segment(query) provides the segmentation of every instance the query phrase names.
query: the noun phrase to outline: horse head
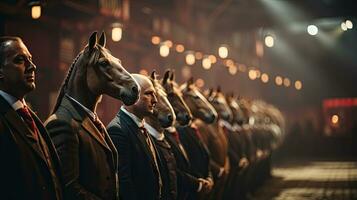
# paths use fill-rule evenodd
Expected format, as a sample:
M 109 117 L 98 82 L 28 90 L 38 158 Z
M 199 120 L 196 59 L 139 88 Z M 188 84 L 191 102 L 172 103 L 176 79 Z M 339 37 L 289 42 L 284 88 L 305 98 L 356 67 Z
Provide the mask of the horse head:
M 218 115 L 219 118 L 224 120 L 227 121 L 231 121 L 233 116 L 232 117 L 232 112 L 226 100 L 225 96 L 221 91 L 220 87 L 218 87 L 216 91 L 213 91 L 213 89 L 210 89 L 210 91 L 207 97 L 209 101 L 215 109 L 217 111 Z
M 216 120 L 217 116 L 217 112 L 200 91 L 198 87 L 196 87 L 194 83 L 192 78 L 180 87 L 183 95 L 183 98 L 186 103 L 191 111 L 193 116 L 200 119 L 209 124 L 212 123 Z
M 54 111 L 56 110 L 64 94 L 70 91 L 86 98 L 90 99 L 94 98 L 96 102 L 97 102 L 100 95 L 105 94 L 122 101 L 127 105 L 132 105 L 139 99 L 140 87 L 130 74 L 125 69 L 118 58 L 114 57 L 109 50 L 105 48 L 106 40 L 105 32 L 103 32 L 98 41 L 96 32 L 94 32 L 90 37 L 86 46 L 77 56 L 69 70 L 67 76 L 62 85 Z
M 237 124 L 242 125 L 244 120 L 244 114 L 242 110 L 237 101 L 238 101 L 237 97 L 232 93 L 231 94 L 227 94 L 226 97 L 227 102 L 231 110 L 233 115 L 232 122 Z
M 171 105 L 167 97 L 167 95 L 164 89 L 159 82 L 156 77 L 156 75 L 155 71 L 153 71 L 150 77 L 153 84 L 156 90 L 157 98 L 158 101 L 154 109 L 154 115 L 160 124 L 162 128 L 167 128 L 171 126 L 172 126 L 175 121 L 176 118 L 174 110 Z
M 176 115 L 177 122 L 182 126 L 189 125 L 192 119 L 192 115 L 190 110 L 183 99 L 183 95 L 179 88 L 178 84 L 175 82 L 174 77 L 174 72 L 169 71 L 168 69 L 165 73 L 161 83 L 167 94 L 167 97 L 173 108 Z

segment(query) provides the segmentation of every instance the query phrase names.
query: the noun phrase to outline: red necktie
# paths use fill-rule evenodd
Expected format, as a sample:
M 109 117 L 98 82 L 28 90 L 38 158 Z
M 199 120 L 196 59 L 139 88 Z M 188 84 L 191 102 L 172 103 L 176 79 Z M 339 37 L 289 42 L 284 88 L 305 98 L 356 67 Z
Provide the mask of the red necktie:
M 174 137 L 177 143 L 180 143 L 180 139 L 179 135 L 177 131 L 172 131 L 174 132 L 170 132 Z
M 28 106 L 24 106 L 24 107 L 17 110 L 16 111 L 22 118 L 24 121 L 28 126 L 33 133 L 34 138 L 37 140 L 38 140 L 37 129 L 36 125 L 27 107 Z
M 203 141 L 202 140 L 202 137 L 200 132 L 198 128 L 191 126 L 191 127 L 194 131 L 199 140 Z

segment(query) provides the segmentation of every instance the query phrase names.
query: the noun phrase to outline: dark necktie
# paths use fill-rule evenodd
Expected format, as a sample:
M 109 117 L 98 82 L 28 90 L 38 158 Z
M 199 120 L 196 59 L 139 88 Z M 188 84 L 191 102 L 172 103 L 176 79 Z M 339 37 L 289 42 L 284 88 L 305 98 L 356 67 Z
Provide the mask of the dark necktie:
M 159 168 L 157 157 L 154 145 L 151 140 L 148 132 L 146 128 L 142 127 L 139 127 L 139 130 L 144 134 L 146 142 L 150 150 L 153 157 L 156 171 L 158 173 L 159 189 L 159 196 L 161 196 L 162 183 L 161 174 Z
M 170 132 L 173 136 L 176 142 L 179 143 L 180 143 L 180 139 L 179 135 L 177 131 L 172 131 L 174 132 Z
M 38 140 L 37 129 L 35 122 L 32 117 L 30 112 L 27 107 L 28 106 L 24 106 L 24 107 L 17 110 L 16 111 L 22 118 L 27 125 L 29 127 L 33 134 L 33 137 L 37 140 Z

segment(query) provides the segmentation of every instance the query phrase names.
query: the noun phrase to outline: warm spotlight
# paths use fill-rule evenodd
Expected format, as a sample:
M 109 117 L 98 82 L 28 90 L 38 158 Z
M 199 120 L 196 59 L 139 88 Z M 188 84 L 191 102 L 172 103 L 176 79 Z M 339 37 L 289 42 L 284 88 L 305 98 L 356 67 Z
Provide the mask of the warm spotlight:
M 316 35 L 318 32 L 318 27 L 315 25 L 309 25 L 307 28 L 307 32 L 311 35 Z
M 267 35 L 265 38 L 265 45 L 270 48 L 274 46 L 274 39 L 271 35 Z
M 225 45 L 221 45 L 223 46 L 219 47 L 218 51 L 218 55 L 222 58 L 223 58 L 223 59 L 228 57 L 228 49 Z

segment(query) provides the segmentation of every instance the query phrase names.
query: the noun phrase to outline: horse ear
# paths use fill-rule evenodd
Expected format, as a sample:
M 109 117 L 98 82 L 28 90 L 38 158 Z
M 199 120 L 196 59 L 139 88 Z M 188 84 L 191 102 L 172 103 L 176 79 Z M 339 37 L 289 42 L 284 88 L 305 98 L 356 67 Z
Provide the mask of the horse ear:
M 90 50 L 94 48 L 94 47 L 97 43 L 97 32 L 96 31 L 92 33 L 89 39 L 88 46 Z
M 187 82 L 187 86 L 193 85 L 194 81 L 192 76 Z
M 171 72 L 169 68 L 168 71 L 167 69 L 164 75 L 164 79 L 163 77 L 162 83 L 165 84 L 167 81 L 170 75 L 170 71 Z
M 99 40 L 98 44 L 102 46 L 103 47 L 105 47 L 106 43 L 106 35 L 104 31 L 103 31 L 99 39 Z
M 218 92 L 216 93 L 221 93 L 221 86 L 218 86 L 216 91 Z
M 153 70 L 150 76 L 152 80 L 156 80 L 156 72 L 157 71 Z
M 213 95 L 214 89 L 212 88 L 210 88 L 208 93 L 208 97 L 211 97 Z
M 173 81 L 175 77 L 175 71 L 173 70 L 170 77 L 170 80 Z

